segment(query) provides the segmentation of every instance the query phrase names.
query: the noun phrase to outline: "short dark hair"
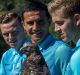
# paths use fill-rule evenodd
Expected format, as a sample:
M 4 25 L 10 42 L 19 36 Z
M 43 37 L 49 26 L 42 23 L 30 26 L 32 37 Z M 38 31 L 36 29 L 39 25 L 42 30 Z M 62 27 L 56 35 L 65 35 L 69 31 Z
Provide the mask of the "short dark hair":
M 28 0 L 24 6 L 23 7 L 22 17 L 24 20 L 23 16 L 24 12 L 29 11 L 37 11 L 35 10 L 40 11 L 42 10 L 45 11 L 47 18 L 50 18 L 50 15 L 48 11 L 47 5 L 37 0 Z
M 56 10 L 60 10 L 63 6 L 63 9 L 64 7 L 63 12 L 67 18 L 68 17 L 73 16 L 73 15 L 78 13 L 79 15 L 80 13 L 80 0 L 52 0 L 48 5 L 48 9 L 51 14 L 54 13 Z
M 1 21 L 2 25 L 3 23 L 7 23 L 11 21 L 15 18 L 17 18 L 20 23 L 21 23 L 21 19 L 19 15 L 16 13 L 12 12 L 9 12 L 5 13 L 3 16 L 2 14 Z

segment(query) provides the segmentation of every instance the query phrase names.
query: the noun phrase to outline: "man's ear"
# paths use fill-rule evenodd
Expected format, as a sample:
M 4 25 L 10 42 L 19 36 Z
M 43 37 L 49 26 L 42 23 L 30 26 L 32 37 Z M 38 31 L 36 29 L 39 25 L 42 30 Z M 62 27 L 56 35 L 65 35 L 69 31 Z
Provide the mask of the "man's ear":
M 74 17 L 76 21 L 76 24 L 79 28 L 80 26 L 80 14 L 75 14 Z

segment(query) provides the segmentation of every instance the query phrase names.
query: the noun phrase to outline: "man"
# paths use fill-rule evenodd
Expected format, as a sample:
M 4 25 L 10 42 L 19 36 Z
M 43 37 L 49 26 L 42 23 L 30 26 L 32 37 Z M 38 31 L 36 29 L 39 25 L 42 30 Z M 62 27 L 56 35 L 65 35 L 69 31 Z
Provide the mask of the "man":
M 52 22 L 54 26 L 55 24 L 55 28 L 54 31 L 57 32 L 57 33 L 59 37 L 59 38 L 68 43 L 72 43 L 73 47 L 74 46 L 74 42 L 73 44 L 72 40 L 76 35 L 76 34 L 77 31 L 73 29 L 76 28 L 74 24 L 72 28 L 71 24 L 73 24 L 73 21 L 69 21 L 72 19 L 68 19 L 67 14 L 66 13 L 68 12 L 64 11 L 64 7 L 61 6 L 61 0 L 56 0 L 58 1 L 52 0 L 53 1 L 49 3 L 48 6 L 49 11 L 52 17 Z M 74 31 L 74 34 L 71 34 L 73 33 Z M 66 10 L 68 10 L 67 8 Z M 69 33 L 70 31 L 71 33 Z M 65 1 L 65 2 L 66 2 L 67 1 Z M 70 14 L 71 14 L 71 13 L 70 12 Z M 63 0 L 63 1 L 64 1 L 64 0 Z
M 48 8 L 49 6 L 49 10 L 51 14 L 53 23 L 54 23 L 55 27 L 55 31 L 57 31 L 60 35 L 61 39 L 65 41 L 71 41 L 72 40 L 76 45 L 76 47 L 72 50 L 75 51 L 76 51 L 72 56 L 69 64 L 67 68 L 67 70 L 66 75 L 80 75 L 80 65 L 79 67 L 80 63 L 80 39 L 79 41 L 80 37 L 80 0 L 55 0 L 57 1 L 53 1 L 49 4 Z
M 24 29 L 26 30 L 26 34 L 30 37 L 32 43 L 37 43 L 42 54 L 47 64 L 51 75 L 60 75 L 64 74 L 66 65 L 67 65 L 67 63 L 71 54 L 71 51 L 69 46 L 64 43 L 65 42 L 60 41 L 52 36 L 49 32 L 49 28 L 51 20 L 51 18 L 48 12 L 47 6 L 37 1 L 33 1 L 29 0 L 29 2 L 28 0 L 25 6 L 22 14 L 23 22 Z M 61 56 L 63 55 L 65 54 L 65 56 Z
M 1 32 L 5 41 L 11 48 L 4 53 L 1 61 L 0 70 L 0 75 L 16 75 L 20 72 L 21 66 L 20 65 L 23 61 L 25 57 L 23 56 L 25 55 L 21 55 L 19 51 L 22 46 L 24 46 L 25 41 L 27 43 L 29 41 L 26 37 L 24 31 L 24 30 L 21 23 L 21 18 L 15 13 L 8 12 L 10 13 L 6 13 L 3 17 L 2 22 L 0 25 Z

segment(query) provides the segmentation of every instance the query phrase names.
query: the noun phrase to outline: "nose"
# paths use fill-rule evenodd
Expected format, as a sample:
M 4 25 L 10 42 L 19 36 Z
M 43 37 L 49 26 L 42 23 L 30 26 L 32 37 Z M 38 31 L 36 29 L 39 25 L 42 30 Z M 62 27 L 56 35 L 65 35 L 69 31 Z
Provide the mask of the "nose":
M 12 41 L 13 37 L 16 37 L 14 36 L 10 33 L 9 34 L 9 42 Z
M 33 30 L 37 30 L 39 27 L 38 28 L 38 23 L 36 22 L 34 22 L 33 26 Z
M 57 25 L 55 25 L 55 32 L 59 31 L 60 29 L 61 28 Z

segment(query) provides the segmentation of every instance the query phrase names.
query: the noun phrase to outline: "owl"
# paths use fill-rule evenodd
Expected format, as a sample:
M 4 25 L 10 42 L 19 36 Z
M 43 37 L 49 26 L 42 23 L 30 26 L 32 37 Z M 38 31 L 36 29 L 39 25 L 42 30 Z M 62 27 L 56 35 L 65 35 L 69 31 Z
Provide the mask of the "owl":
M 25 53 L 27 57 L 26 58 L 24 61 L 22 67 L 23 65 L 22 70 L 20 75 L 50 75 L 50 73 L 47 65 L 44 58 L 39 49 L 38 45 L 34 44 L 30 44 L 30 43 L 26 45 L 21 51 L 24 55 Z

